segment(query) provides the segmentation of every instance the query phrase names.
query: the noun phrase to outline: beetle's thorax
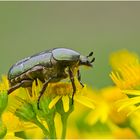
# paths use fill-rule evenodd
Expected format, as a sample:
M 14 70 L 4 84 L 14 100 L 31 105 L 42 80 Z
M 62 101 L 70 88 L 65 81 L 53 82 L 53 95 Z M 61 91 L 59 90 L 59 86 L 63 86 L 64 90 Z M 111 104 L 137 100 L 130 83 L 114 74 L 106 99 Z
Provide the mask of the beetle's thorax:
M 68 77 L 68 75 L 67 70 L 66 72 L 67 66 L 66 67 L 65 63 L 61 63 L 61 62 L 56 60 L 52 57 L 51 59 L 52 67 L 49 68 L 45 67 L 44 66 L 43 73 L 44 77 L 46 80 L 50 78 L 50 77 L 54 77 L 52 81 L 50 82 L 55 82 L 59 81 Z

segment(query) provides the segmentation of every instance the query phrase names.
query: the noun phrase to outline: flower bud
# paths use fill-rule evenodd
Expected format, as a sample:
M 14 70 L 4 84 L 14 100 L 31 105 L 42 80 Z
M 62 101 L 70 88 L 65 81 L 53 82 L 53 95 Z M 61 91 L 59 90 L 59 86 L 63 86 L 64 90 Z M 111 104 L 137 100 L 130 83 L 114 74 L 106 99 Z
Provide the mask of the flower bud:
M 16 108 L 15 115 L 17 116 L 23 120 L 26 121 L 34 121 L 32 120 L 36 119 L 36 115 L 31 104 L 25 102 L 23 105 L 21 105 L 17 110 Z
M 50 109 L 49 108 L 49 103 L 51 102 L 51 98 L 47 97 L 49 98 L 43 97 L 40 102 L 40 107 L 41 109 L 44 114 L 44 115 L 48 115 L 53 113 L 54 112 L 54 108 Z

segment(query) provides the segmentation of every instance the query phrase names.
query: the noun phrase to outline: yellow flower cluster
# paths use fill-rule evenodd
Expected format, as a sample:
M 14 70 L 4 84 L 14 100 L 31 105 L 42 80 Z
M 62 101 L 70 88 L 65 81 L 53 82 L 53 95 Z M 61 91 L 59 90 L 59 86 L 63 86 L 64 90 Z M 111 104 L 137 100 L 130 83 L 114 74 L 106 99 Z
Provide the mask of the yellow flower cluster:
M 54 120 L 55 113 L 57 112 L 63 116 L 67 116 L 74 109 L 70 108 L 73 106 L 71 101 L 72 93 L 72 87 L 71 83 L 66 83 L 62 82 L 49 84 L 48 87 L 40 101 L 40 109 L 37 108 L 38 97 L 41 90 L 43 86 L 43 84 L 38 80 L 36 85 L 36 82 L 33 82 L 31 92 L 32 90 L 32 96 L 29 92 L 29 90 L 24 88 L 20 88 L 15 91 L 11 94 L 9 96 L 9 100 L 10 102 L 7 109 L 9 111 L 13 113 L 6 112 L 3 113 L 2 117 L 7 127 L 9 126 L 7 136 L 6 134 L 5 138 L 10 134 L 23 131 L 30 128 L 31 127 L 25 127 L 29 124 L 33 124 L 31 126 L 35 127 L 39 126 L 43 131 L 43 132 L 46 136 L 50 135 L 51 131 L 49 133 L 46 128 L 52 129 L 53 125 L 50 125 L 50 121 L 52 123 Z M 88 92 L 86 86 L 83 89 L 76 78 L 75 80 L 76 86 L 77 87 L 77 91 L 74 97 L 74 103 L 78 102 L 92 109 L 96 108 L 95 107 L 94 104 L 94 100 L 85 96 Z M 5 75 L 2 77 L 2 81 L 0 84 L 0 90 L 5 90 L 5 91 L 9 88 L 8 81 Z M 44 120 L 48 123 L 47 125 L 46 125 L 42 119 L 46 119 Z M 53 138 L 57 137 L 55 135 L 57 134 L 53 133 Z M 62 107 L 64 108 L 59 107 L 61 106 L 60 102 L 62 102 Z M 48 116 L 52 116 L 53 117 L 48 117 Z M 63 111 L 59 110 L 64 110 L 64 113 Z M 49 123 L 48 122 L 48 118 L 49 119 Z M 11 122 L 10 119 L 11 121 L 12 119 L 12 124 Z M 12 125 L 7 125 L 10 124 Z

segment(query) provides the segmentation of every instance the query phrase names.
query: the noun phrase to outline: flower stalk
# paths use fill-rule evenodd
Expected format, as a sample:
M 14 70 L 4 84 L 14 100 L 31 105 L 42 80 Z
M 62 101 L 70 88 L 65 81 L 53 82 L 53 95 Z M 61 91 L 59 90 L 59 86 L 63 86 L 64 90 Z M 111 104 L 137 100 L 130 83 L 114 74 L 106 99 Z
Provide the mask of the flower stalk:
M 42 129 L 43 132 L 46 137 L 47 138 L 51 138 L 50 135 L 50 134 L 46 127 L 45 127 L 37 118 L 32 121 L 32 122 Z
M 50 134 L 49 138 L 54 139 L 56 139 L 56 131 L 54 122 L 55 112 L 56 111 L 55 108 L 56 107 L 54 107 L 50 109 L 49 110 L 49 105 L 51 101 L 51 98 L 45 96 L 44 98 L 43 96 L 40 102 L 40 109 L 38 113 L 40 112 L 41 114 L 40 118 L 41 117 L 45 118 L 44 119 L 47 123 L 49 130 L 49 136 Z
M 57 112 L 61 115 L 62 126 L 62 130 L 61 139 L 65 139 L 66 135 L 67 127 L 67 122 L 68 118 L 73 111 L 74 109 L 74 107 L 72 103 L 72 100 L 69 96 L 69 109 L 66 113 L 65 110 L 63 107 L 63 104 L 61 99 L 58 103 L 57 101 L 56 108 Z
M 66 135 L 67 128 L 67 124 L 68 116 L 70 115 L 65 115 L 67 114 L 61 116 L 62 126 L 62 132 L 61 139 L 65 139 Z
M 51 140 L 52 139 L 56 139 L 56 131 L 54 121 L 54 116 L 50 115 L 49 117 L 48 115 L 45 119 L 46 123 L 47 122 L 50 134 L 49 132 L 50 135 Z

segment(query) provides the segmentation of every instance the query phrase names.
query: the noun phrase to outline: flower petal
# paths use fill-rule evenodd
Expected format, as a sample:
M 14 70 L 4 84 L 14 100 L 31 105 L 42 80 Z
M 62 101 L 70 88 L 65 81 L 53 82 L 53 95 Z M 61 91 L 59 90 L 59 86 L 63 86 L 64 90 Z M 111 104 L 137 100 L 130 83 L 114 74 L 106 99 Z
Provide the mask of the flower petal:
M 57 96 L 50 102 L 49 107 L 50 110 L 58 101 L 61 97 L 62 96 Z
M 120 104 L 120 107 L 118 108 L 118 112 L 125 108 L 129 106 L 135 105 L 135 104 L 139 103 L 140 99 L 140 97 L 135 97 L 128 99 L 124 99 L 120 100 L 117 102 L 115 103 Z
M 127 115 L 128 116 L 135 112 L 136 111 L 140 109 L 140 106 L 135 107 L 133 110 L 132 108 L 132 112 L 131 110 Z
M 93 112 L 93 111 L 89 113 L 86 118 L 86 122 L 90 125 L 94 125 L 99 119 L 99 117 L 97 111 Z
M 62 99 L 64 111 L 67 112 L 69 111 L 69 97 L 67 96 L 63 96 Z
M 78 102 L 90 108 L 95 109 L 95 107 L 93 103 L 93 102 L 90 101 L 92 100 L 87 97 L 80 95 L 76 96 L 76 94 L 74 99 Z
M 122 90 L 122 92 L 127 94 L 128 95 L 140 95 L 140 90 Z

